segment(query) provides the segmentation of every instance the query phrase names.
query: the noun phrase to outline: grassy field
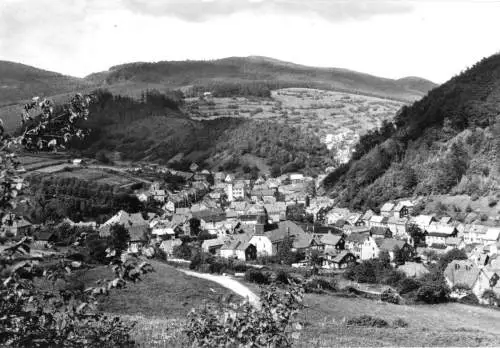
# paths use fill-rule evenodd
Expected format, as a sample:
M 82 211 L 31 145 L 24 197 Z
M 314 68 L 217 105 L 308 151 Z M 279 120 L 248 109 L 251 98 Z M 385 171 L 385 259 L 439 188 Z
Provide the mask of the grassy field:
M 229 290 L 215 283 L 185 275 L 174 268 L 160 262 L 150 261 L 156 272 L 145 275 L 142 281 L 128 285 L 126 289 L 115 290 L 108 296 L 101 299 L 99 307 L 102 311 L 114 315 L 119 315 L 124 319 L 138 323 L 133 332 L 134 339 L 143 347 L 161 347 L 184 346 L 180 332 L 187 314 L 193 308 L 216 302 L 220 297 L 232 294 Z M 79 280 L 85 283 L 85 286 L 95 286 L 95 281 L 102 279 L 112 279 L 113 275 L 109 267 L 102 266 L 77 275 Z
M 306 308 L 301 311 L 301 319 L 305 324 L 301 337 L 294 346 L 299 347 L 390 346 L 500 346 L 500 311 L 482 307 L 468 306 L 454 303 L 438 305 L 423 305 L 415 306 L 395 305 L 369 299 L 322 295 L 306 294 L 305 299 Z M 137 323 L 132 335 L 141 347 L 186 347 L 185 337 L 182 333 L 186 316 L 191 308 L 202 306 L 206 303 L 216 301 L 219 296 L 226 295 L 230 292 L 214 283 L 184 275 L 168 265 L 153 261 L 155 272 L 145 276 L 142 282 L 130 285 L 125 289 L 115 291 L 101 301 L 100 308 L 106 312 Z M 372 315 L 386 320 L 391 324 L 397 319 L 402 319 L 410 325 L 406 328 L 370 328 L 347 326 L 345 320 L 362 315 Z M 107 267 L 99 267 L 78 277 L 90 286 L 98 279 L 111 278 L 111 273 Z M 254 284 L 248 284 L 253 291 L 259 292 L 259 288 Z
M 55 174 L 55 176 L 65 178 L 65 177 L 72 178 L 76 178 L 91 181 L 99 184 L 118 185 L 126 185 L 132 183 L 132 181 L 126 177 L 115 174 L 98 169 L 86 168 L 75 168 L 70 171 L 62 171 Z
M 486 308 L 469 306 L 454 303 L 439 305 L 429 305 L 411 306 L 397 305 L 361 298 L 349 298 L 332 296 L 306 295 L 305 303 L 307 307 L 301 315 L 306 324 L 303 334 L 297 346 L 302 347 L 380 346 L 500 346 L 500 311 Z M 369 315 L 379 317 L 391 323 L 400 317 L 410 325 L 406 328 L 369 328 L 346 326 L 344 320 L 363 315 Z

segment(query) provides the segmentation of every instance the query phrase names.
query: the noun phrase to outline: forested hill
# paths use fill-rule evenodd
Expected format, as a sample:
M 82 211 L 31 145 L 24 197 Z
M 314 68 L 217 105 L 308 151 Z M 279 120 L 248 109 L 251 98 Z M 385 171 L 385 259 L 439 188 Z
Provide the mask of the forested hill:
M 210 61 L 165 61 L 154 63 L 146 63 L 140 62 L 121 65 L 110 68 L 109 71 L 93 74 L 87 77 L 87 81 L 104 86 L 110 86 L 142 84 L 159 84 L 172 88 L 178 88 L 189 86 L 216 90 L 222 84 L 232 84 L 239 85 L 244 84 L 265 83 L 272 89 L 291 87 L 306 87 L 353 92 L 403 100 L 417 100 L 436 85 L 424 79 L 416 78 L 393 80 L 374 76 L 344 69 L 308 67 L 264 57 L 250 57 L 233 57 Z
M 337 196 L 341 205 L 357 208 L 368 207 L 377 208 L 381 203 L 391 199 L 419 194 L 457 193 L 487 195 L 498 190 L 498 162 L 497 154 L 500 149 L 500 54 L 481 60 L 471 68 L 430 92 L 421 100 L 408 107 L 403 107 L 396 117 L 393 123 L 387 123 L 379 130 L 373 131 L 362 137 L 356 148 L 356 152 L 351 161 L 328 176 L 324 183 L 325 187 L 333 196 Z
M 23 64 L 5 61 L 0 61 L 0 106 L 17 102 L 35 96 L 51 96 L 62 93 L 78 91 L 88 86 L 90 82 L 78 78 L 67 76 L 57 73 L 36 68 Z

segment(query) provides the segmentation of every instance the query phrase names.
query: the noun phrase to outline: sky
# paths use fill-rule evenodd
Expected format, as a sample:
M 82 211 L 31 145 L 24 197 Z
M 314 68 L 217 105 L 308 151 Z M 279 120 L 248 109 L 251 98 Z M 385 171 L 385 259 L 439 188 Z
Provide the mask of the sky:
M 14 61 L 65 74 L 82 77 L 91 73 L 105 70 L 114 65 L 136 61 L 184 60 L 204 60 L 235 56 L 260 55 L 311 66 L 344 68 L 390 78 L 417 76 L 441 83 L 456 75 L 482 58 L 500 52 L 500 0 L 413 0 L 130 0 L 0 0 L 0 60 Z

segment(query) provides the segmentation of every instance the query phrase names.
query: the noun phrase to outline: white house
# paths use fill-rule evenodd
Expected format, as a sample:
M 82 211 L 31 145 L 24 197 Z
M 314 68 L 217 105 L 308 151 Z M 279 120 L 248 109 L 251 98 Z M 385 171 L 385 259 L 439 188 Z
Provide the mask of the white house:
M 244 261 L 251 260 L 255 259 L 257 255 L 255 246 L 249 243 L 253 236 L 250 234 L 245 233 L 243 234 L 238 234 L 230 236 L 226 242 L 220 249 L 220 256 L 224 258 L 235 258 Z

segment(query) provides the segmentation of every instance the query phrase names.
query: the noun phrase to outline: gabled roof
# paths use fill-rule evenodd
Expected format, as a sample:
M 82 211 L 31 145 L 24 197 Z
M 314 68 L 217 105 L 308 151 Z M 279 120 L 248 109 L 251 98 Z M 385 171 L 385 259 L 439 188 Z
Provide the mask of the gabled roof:
M 220 237 L 213 239 L 204 240 L 202 244 L 202 248 L 205 249 L 209 249 L 207 248 L 214 247 L 223 246 L 226 242 L 228 240 L 229 236 L 223 236 L 225 237 Z
M 244 233 L 245 234 L 241 234 L 231 235 L 229 238 L 222 247 L 221 249 L 226 250 L 246 250 L 250 244 L 249 242 L 251 239 L 253 235 L 252 234 Z
M 380 239 L 375 239 L 375 242 L 380 250 L 391 252 L 393 251 L 395 247 L 402 248 L 406 243 L 407 242 L 391 238 L 378 238 Z
M 362 233 L 352 233 L 346 237 L 346 242 L 355 243 L 362 243 L 371 236 L 369 232 L 364 232 Z
M 388 219 L 387 217 L 378 215 L 373 215 L 370 220 L 371 223 L 387 223 Z
M 384 204 L 383 204 L 380 211 L 383 212 L 392 212 L 395 206 L 393 203 L 389 202 L 388 202 Z
M 375 215 L 375 212 L 374 214 L 373 210 L 370 209 L 364 213 L 362 217 L 362 220 L 367 221 L 371 219 L 371 217 Z
M 370 233 L 373 235 L 378 235 L 385 236 L 387 232 L 390 232 L 390 229 L 386 227 L 371 227 L 370 229 Z
M 499 240 L 500 236 L 500 228 L 498 227 L 488 227 L 488 229 L 484 237 L 485 240 L 495 242 Z
M 275 228 L 268 231 L 266 231 L 264 235 L 268 237 L 272 242 L 276 242 L 284 240 L 288 236 L 295 238 L 300 234 L 304 234 L 305 233 L 302 228 L 293 222 L 289 221 L 282 221 L 277 224 Z
M 439 221 L 439 223 L 444 224 L 450 224 L 452 220 L 452 218 L 448 216 L 443 216 Z
M 348 223 L 352 225 L 354 225 L 360 221 L 362 217 L 362 215 L 358 213 L 352 213 L 347 219 Z
M 413 218 L 412 218 L 411 222 L 417 225 L 422 226 L 426 226 L 430 225 L 434 218 L 434 216 L 430 215 L 419 215 Z
M 337 235 L 329 233 L 321 236 L 320 242 L 323 244 L 328 245 L 335 246 L 344 238 L 340 235 Z
M 332 260 L 332 262 L 337 263 L 341 263 L 346 257 L 350 255 L 353 257 L 355 256 L 350 252 L 347 250 L 343 250 L 335 256 Z
M 436 223 L 431 223 L 428 227 L 427 225 L 426 232 L 431 236 L 438 236 L 442 237 L 451 236 L 457 231 L 455 227 L 451 225 L 448 225 Z
M 104 225 L 108 225 L 121 224 L 127 227 L 135 225 L 148 225 L 148 222 L 143 218 L 141 213 L 136 213 L 130 214 L 122 210 L 115 215 L 103 224 Z

